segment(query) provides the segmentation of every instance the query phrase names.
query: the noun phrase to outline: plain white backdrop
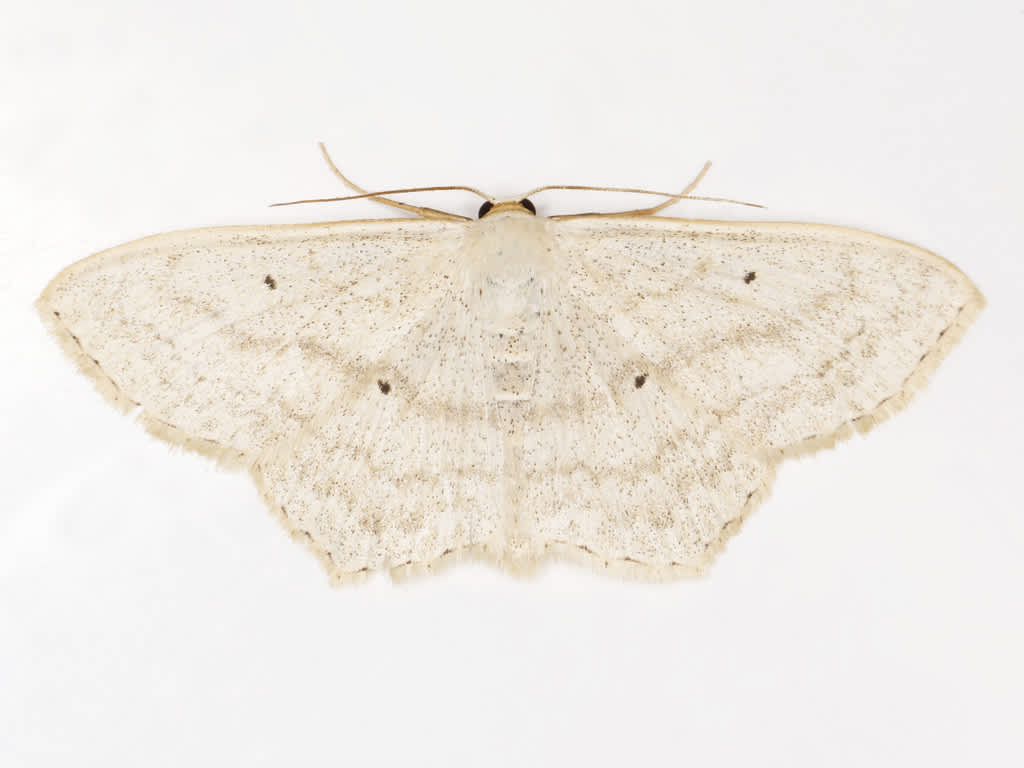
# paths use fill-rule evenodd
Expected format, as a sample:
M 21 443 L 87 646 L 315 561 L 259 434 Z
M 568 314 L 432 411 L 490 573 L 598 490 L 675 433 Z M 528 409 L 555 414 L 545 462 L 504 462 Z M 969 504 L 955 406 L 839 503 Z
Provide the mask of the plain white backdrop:
M 4 362 L 0 391 L 0 766 L 414 765 L 989 766 L 1022 765 L 1022 460 L 1024 124 L 1020 95 L 1024 10 L 1017 2 L 650 2 L 264 2 L 8 2 L 0 38 L 0 336 Z M 867 436 L 782 467 L 772 496 L 735 537 L 704 579 L 657 586 L 620 582 L 568 565 L 551 565 L 532 581 L 517 581 L 481 564 L 456 567 L 431 580 L 396 587 L 384 576 L 358 588 L 331 589 L 319 565 L 265 512 L 247 477 L 169 448 L 108 407 L 47 336 L 30 305 L 45 283 L 64 266 L 98 250 L 151 233 L 189 227 L 389 215 L 367 202 L 268 210 L 268 202 L 344 193 L 318 156 L 315 141 L 326 140 L 342 168 L 365 187 L 461 183 L 508 195 L 548 182 L 681 188 L 708 158 L 716 163 L 700 191 L 765 203 L 761 218 L 818 221 L 865 228 L 916 243 L 950 258 L 978 283 L 990 305 L 911 407 Z M 551 193 L 537 202 L 544 212 L 637 206 L 637 199 Z M 744 218 L 750 209 L 688 203 L 675 216 Z M 479 201 L 451 194 L 412 199 L 472 215 Z

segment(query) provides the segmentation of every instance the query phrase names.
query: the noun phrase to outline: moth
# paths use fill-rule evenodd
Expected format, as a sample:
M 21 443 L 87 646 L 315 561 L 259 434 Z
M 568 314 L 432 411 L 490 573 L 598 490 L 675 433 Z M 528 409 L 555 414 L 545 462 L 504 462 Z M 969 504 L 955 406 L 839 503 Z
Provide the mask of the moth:
M 368 193 L 341 176 L 355 193 L 413 213 L 413 217 L 294 225 L 218 227 L 160 234 L 103 251 L 65 269 L 45 288 L 36 306 L 63 348 L 112 404 L 136 416 L 157 437 L 247 470 L 286 529 L 316 553 L 335 581 L 351 581 L 385 568 L 395 577 L 424 572 L 465 556 L 481 556 L 519 572 L 550 556 L 568 557 L 625 576 L 656 580 L 700 572 L 766 494 L 782 459 L 827 446 L 877 423 L 908 403 L 985 302 L 972 282 L 949 262 L 914 245 L 856 229 L 803 223 L 688 220 L 657 215 L 664 207 L 692 193 L 697 181 L 657 206 L 621 214 L 539 215 L 529 197 L 485 201 L 476 220 Z

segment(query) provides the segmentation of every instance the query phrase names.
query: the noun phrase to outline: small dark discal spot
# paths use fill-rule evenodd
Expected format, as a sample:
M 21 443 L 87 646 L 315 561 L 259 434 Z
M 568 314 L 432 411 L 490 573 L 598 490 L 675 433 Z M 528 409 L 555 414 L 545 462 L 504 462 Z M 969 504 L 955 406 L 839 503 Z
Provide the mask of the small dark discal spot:
M 381 392 L 386 395 L 391 391 L 391 387 L 390 383 L 384 380 L 378 379 L 377 384 L 378 387 Z
M 647 373 L 642 373 L 644 374 L 637 375 L 634 380 L 635 388 L 639 389 L 643 387 L 647 379 Z
M 756 279 L 756 274 L 754 271 L 750 271 L 744 276 L 744 281 L 747 285 L 752 282 Z
M 272 290 L 276 289 L 277 284 L 275 279 L 270 275 L 268 273 L 265 277 L 263 282 L 268 288 Z

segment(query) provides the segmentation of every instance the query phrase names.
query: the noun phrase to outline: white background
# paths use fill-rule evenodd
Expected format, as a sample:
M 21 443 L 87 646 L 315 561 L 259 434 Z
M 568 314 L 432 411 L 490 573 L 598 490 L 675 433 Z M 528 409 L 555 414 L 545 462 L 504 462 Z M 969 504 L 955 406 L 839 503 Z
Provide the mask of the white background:
M 773 765 L 1022 765 L 1022 385 L 1024 116 L 1020 93 L 1024 8 L 1019 2 L 529 2 L 179 2 L 7 2 L 0 39 L 0 326 L 4 367 L 0 390 L 0 766 L 408 765 Z M 60 268 L 97 250 L 151 233 L 186 227 L 389 215 L 365 202 L 268 210 L 267 202 L 344 193 L 317 156 L 321 138 L 357 183 L 373 187 L 464 182 L 506 196 L 545 182 L 681 188 L 707 158 L 716 162 L 701 191 L 765 203 L 765 218 L 849 224 L 915 242 L 953 260 L 983 289 L 990 305 L 913 405 L 866 437 L 782 467 L 773 495 L 734 538 L 705 579 L 656 586 L 618 582 L 576 567 L 552 564 L 534 581 L 516 581 L 485 565 L 460 566 L 428 581 L 395 587 L 385 576 L 360 587 L 332 590 L 319 566 L 264 510 L 247 478 L 169 448 L 108 407 L 47 337 L 30 304 Z M 536 202 L 549 211 L 637 206 L 638 200 L 552 193 Z M 748 218 L 749 209 L 688 203 L 676 215 Z M 480 202 L 456 195 L 418 199 L 472 215 Z

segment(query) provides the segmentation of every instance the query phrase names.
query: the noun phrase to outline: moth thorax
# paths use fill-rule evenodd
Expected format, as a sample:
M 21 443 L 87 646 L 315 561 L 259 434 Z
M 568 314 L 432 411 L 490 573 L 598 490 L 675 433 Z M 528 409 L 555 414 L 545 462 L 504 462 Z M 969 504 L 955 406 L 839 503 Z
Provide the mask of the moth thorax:
M 528 400 L 532 395 L 536 367 L 537 349 L 546 298 L 550 294 L 546 289 L 546 275 L 538 274 L 536 269 L 513 260 L 503 262 L 498 258 L 492 262 L 493 268 L 479 275 L 476 300 L 476 316 L 480 323 L 492 380 L 492 397 L 498 401 L 511 401 Z
M 500 402 L 529 401 L 533 392 L 538 347 L 546 305 L 551 296 L 551 282 L 549 273 L 542 262 L 524 255 L 513 244 L 506 244 L 482 256 L 478 262 L 473 300 L 476 318 L 480 323 L 491 371 L 492 398 Z
M 526 311 L 528 304 L 539 305 L 554 271 L 553 242 L 545 220 L 533 217 L 508 213 L 499 213 L 473 224 L 467 232 L 464 245 L 469 285 L 473 293 L 472 302 L 483 315 L 519 314 Z

